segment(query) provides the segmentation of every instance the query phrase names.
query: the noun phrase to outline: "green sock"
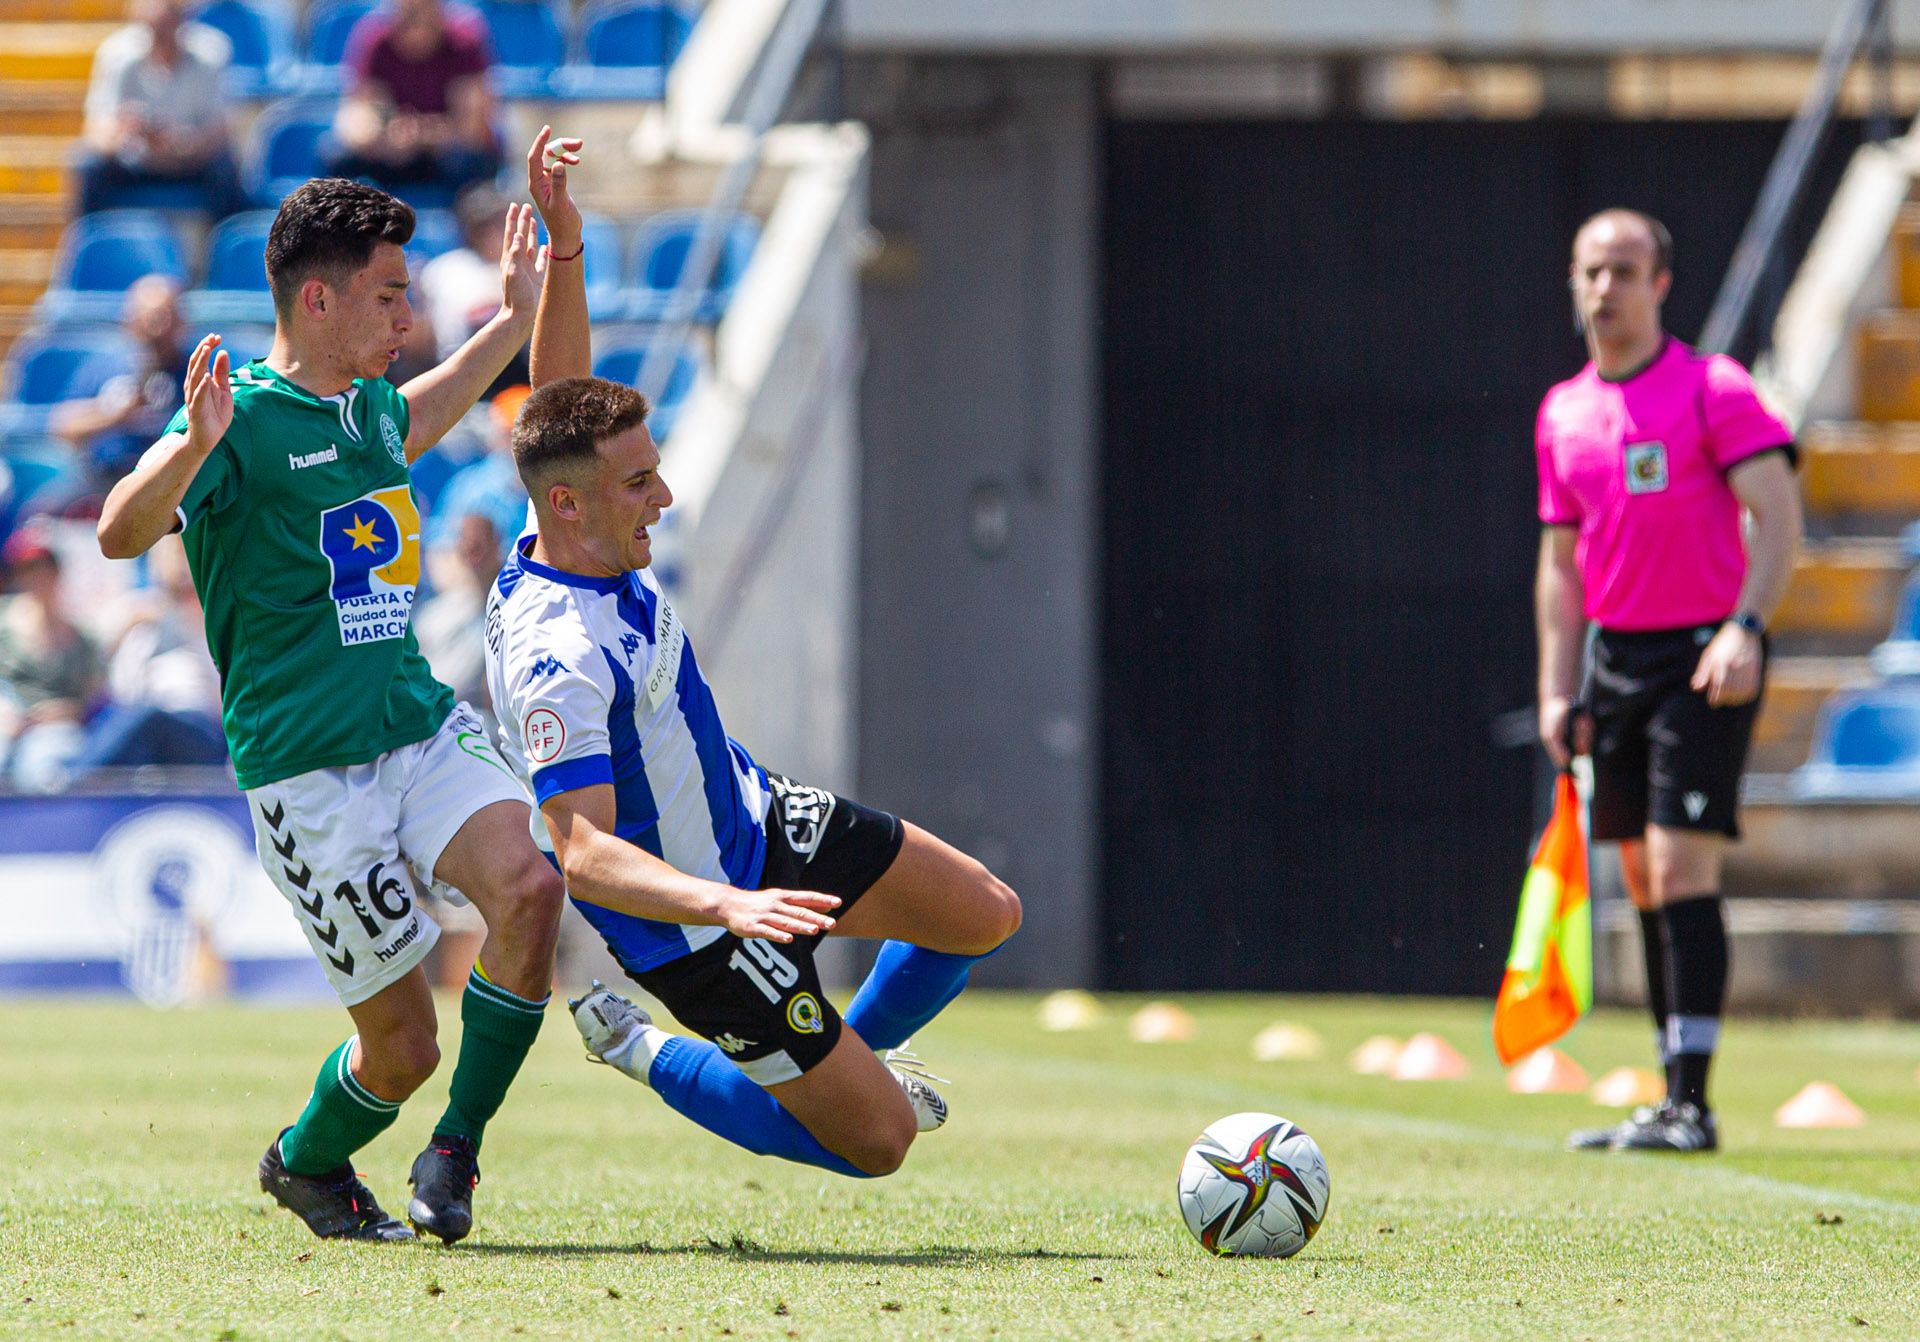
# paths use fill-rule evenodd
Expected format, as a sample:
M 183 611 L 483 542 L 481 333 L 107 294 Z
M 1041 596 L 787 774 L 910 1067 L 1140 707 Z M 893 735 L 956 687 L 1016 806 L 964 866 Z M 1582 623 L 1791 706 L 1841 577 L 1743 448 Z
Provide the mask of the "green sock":
M 349 1066 L 355 1039 L 351 1037 L 326 1058 L 319 1071 L 311 1097 L 296 1124 L 279 1138 L 282 1161 L 291 1172 L 312 1175 L 327 1173 L 342 1164 L 395 1122 L 400 1106 L 399 1102 L 383 1100 L 371 1093 L 353 1077 Z
M 536 1001 L 523 998 L 490 982 L 477 963 L 464 990 L 461 1008 L 463 1035 L 447 1108 L 435 1129 L 435 1135 L 462 1136 L 479 1146 L 487 1123 L 493 1117 L 539 1032 L 549 996 Z

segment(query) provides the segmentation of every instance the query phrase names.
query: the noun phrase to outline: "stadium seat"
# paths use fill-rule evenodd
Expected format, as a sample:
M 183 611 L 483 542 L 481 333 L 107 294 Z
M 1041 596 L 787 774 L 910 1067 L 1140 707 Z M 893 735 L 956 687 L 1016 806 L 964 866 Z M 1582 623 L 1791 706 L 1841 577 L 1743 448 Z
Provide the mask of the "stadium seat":
M 629 255 L 626 279 L 628 321 L 657 321 L 664 315 L 703 215 L 697 210 L 664 212 L 646 220 L 635 235 Z M 694 315 L 701 321 L 717 321 L 750 260 L 761 227 L 751 215 L 737 214 L 724 223 L 725 231 L 708 284 Z
M 210 332 L 222 335 L 222 348 L 228 353 L 231 367 L 238 367 L 255 359 L 263 358 L 271 351 L 275 328 L 269 323 L 235 322 L 214 322 L 193 329 L 192 335 L 196 342 L 199 337 Z
M 695 16 L 677 6 L 656 0 L 589 0 L 577 16 L 569 63 L 552 75 L 552 91 L 561 97 L 659 99 L 664 95 L 666 72 L 691 32 Z
M 307 10 L 302 60 L 294 79 L 299 92 L 315 95 L 337 94 L 344 86 L 345 74 L 342 63 L 352 28 L 363 17 L 378 7 L 376 0 L 319 0 Z
M 270 0 L 213 0 L 194 11 L 189 17 L 222 32 L 228 39 L 233 53 L 224 77 L 229 96 L 254 99 L 289 89 L 295 70 L 290 27 L 286 9 Z
M 1795 791 L 1808 797 L 1920 797 L 1920 688 L 1898 683 L 1837 692 L 1820 710 L 1809 762 L 1794 774 Z
M 596 351 L 592 371 L 595 377 L 635 386 L 656 333 L 651 327 L 597 327 L 592 334 Z M 663 441 L 668 437 L 682 405 L 698 376 L 699 360 L 684 343 L 676 356 L 665 387 L 658 399 L 649 418 L 649 424 L 656 439 Z
M 274 212 L 258 209 L 230 217 L 217 225 L 208 239 L 206 273 L 201 286 L 184 294 L 183 309 L 190 326 L 217 328 L 223 323 L 272 323 L 273 310 L 264 268 L 264 250 Z
M 1915 569 L 1907 578 L 1898 599 L 1889 638 L 1873 650 L 1871 658 L 1872 669 L 1885 678 L 1920 677 L 1920 569 Z
M 443 209 L 421 209 L 416 211 L 415 226 L 413 236 L 406 249 L 411 259 L 424 262 L 461 247 L 464 243 L 457 221 L 450 211 Z
M 0 435 L 7 440 L 9 452 L 20 437 L 45 434 L 50 408 L 62 402 L 95 395 L 111 377 L 127 369 L 139 357 L 128 338 L 115 326 L 75 326 L 26 332 L 14 343 L 0 372 Z
M 299 185 L 320 173 L 319 141 L 330 132 L 335 108 L 331 102 L 307 100 L 285 100 L 266 107 L 254 124 L 247 165 L 249 187 L 262 207 L 273 208 Z
M 567 44 L 558 14 L 546 0 L 481 0 L 478 9 L 487 25 L 495 59 L 494 80 L 501 95 L 512 99 L 547 95 L 552 74 L 566 62 Z
M 4 450 L 0 452 L 0 539 L 4 539 L 12 530 L 19 518 L 33 506 L 36 496 L 50 486 L 61 486 L 77 479 L 76 457 L 66 443 L 50 438 L 10 436 Z
M 43 323 L 77 320 L 117 320 L 126 292 L 140 277 L 155 273 L 170 275 L 184 285 L 188 277 L 179 242 L 164 216 L 145 210 L 115 210 L 100 212 L 73 220 L 62 237 L 50 286 L 37 305 L 36 316 Z

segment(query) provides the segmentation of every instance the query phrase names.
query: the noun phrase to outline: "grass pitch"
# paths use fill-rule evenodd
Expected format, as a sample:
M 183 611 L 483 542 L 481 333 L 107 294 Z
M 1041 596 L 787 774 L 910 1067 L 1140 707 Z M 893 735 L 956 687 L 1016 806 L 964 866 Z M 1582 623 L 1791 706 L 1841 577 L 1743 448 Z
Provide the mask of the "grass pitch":
M 1489 1052 L 1484 1005 L 1234 997 L 1190 1000 L 1199 1028 L 1188 1045 L 1137 1045 L 1125 1038 L 1123 1001 L 1090 1033 L 1042 1034 L 1031 997 L 970 994 L 917 1042 L 949 1085 L 955 1116 L 890 1180 L 854 1182 L 741 1153 L 683 1121 L 633 1082 L 583 1062 L 565 1013 L 557 1010 L 486 1145 L 474 1238 L 456 1248 L 322 1244 L 255 1190 L 253 1166 L 268 1138 L 298 1110 L 319 1060 L 346 1032 L 338 1010 L 199 1009 L 167 1014 L 86 1001 L 7 1003 L 0 1083 L 0 1334 L 37 1338 L 634 1338 L 1527 1338 L 1920 1336 L 1920 1085 L 1920 1028 L 1733 1022 L 1715 1083 L 1726 1151 L 1714 1158 L 1575 1156 L 1558 1149 L 1566 1129 L 1610 1117 L 1579 1097 L 1511 1097 Z M 1315 1242 L 1291 1262 L 1212 1260 L 1180 1224 L 1172 1187 L 1185 1146 L 1212 1119 L 1243 1108 L 1281 1112 L 1317 1136 L 1334 1173 L 1330 1216 Z M 1367 1034 L 1440 1030 L 1470 1057 L 1474 1075 L 1463 1083 L 1399 1083 L 1349 1074 L 1344 1055 Z M 444 1071 L 357 1163 L 391 1211 L 404 1206 L 406 1171 L 444 1097 Z M 1863 1130 L 1793 1134 L 1771 1127 L 1773 1107 L 1811 1078 L 1835 1081 L 1869 1112 Z M 1590 1072 L 1647 1059 L 1644 1017 L 1601 1013 L 1567 1043 Z M 1313 1025 L 1330 1045 L 1324 1062 L 1258 1064 L 1247 1053 L 1252 1034 L 1278 1016 Z M 441 1003 L 449 1059 L 458 1010 Z

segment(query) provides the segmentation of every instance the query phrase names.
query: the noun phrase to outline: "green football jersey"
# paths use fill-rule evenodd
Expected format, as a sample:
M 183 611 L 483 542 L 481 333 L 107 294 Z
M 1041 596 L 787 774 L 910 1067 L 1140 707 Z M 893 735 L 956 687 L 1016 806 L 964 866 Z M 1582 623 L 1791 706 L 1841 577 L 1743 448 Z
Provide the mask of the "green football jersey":
M 194 477 L 181 506 L 184 544 L 203 607 L 209 647 L 221 675 L 224 726 L 239 784 L 248 789 L 314 769 L 365 763 L 385 752 L 432 736 L 453 708 L 452 692 L 434 678 L 411 630 L 410 617 L 420 573 L 420 522 L 404 451 L 410 416 L 403 396 L 386 380 L 358 380 L 337 396 L 316 397 L 257 361 L 232 371 L 234 422 Z M 184 432 L 187 412 L 180 411 L 168 432 Z

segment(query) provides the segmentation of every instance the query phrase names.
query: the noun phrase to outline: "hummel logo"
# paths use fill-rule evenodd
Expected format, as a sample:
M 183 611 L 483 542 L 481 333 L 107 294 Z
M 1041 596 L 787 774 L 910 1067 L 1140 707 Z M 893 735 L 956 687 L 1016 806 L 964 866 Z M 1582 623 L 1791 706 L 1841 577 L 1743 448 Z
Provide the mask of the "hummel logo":
M 1683 796 L 1683 804 L 1690 820 L 1698 821 L 1703 813 L 1707 802 L 1705 794 L 1699 791 L 1688 791 Z
M 713 1040 L 716 1046 L 729 1055 L 737 1054 L 754 1045 L 756 1041 L 741 1039 L 730 1033 L 723 1033 Z
M 621 636 L 620 643 L 627 660 L 631 662 L 640 644 L 640 640 L 635 634 L 629 633 Z
M 297 456 L 288 453 L 288 461 L 290 469 L 297 470 L 337 461 L 339 454 L 337 446 L 330 446 L 324 450 Z
M 545 676 L 567 671 L 566 667 L 554 657 L 544 656 L 534 663 L 529 674 L 529 680 L 536 680 Z

